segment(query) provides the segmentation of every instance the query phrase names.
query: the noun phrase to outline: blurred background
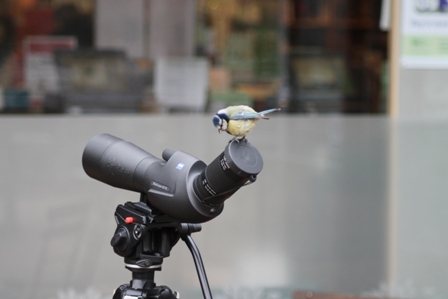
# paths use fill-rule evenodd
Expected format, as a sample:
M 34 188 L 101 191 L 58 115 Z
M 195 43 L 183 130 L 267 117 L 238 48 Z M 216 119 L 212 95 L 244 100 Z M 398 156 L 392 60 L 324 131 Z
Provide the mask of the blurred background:
M 387 12 L 382 12 L 383 1 L 371 0 L 362 2 L 346 0 L 329 1 L 287 0 L 278 1 L 220 0 L 154 1 L 150 0 L 126 1 L 58 1 L 38 0 L 4 1 L 1 7 L 2 49 L 2 80 L 4 111 L 23 110 L 36 113 L 61 113 L 103 111 L 118 112 L 148 112 L 188 110 L 201 111 L 232 103 L 249 103 L 260 109 L 280 105 L 289 113 L 331 112 L 381 114 L 386 111 L 388 51 L 388 24 L 380 25 L 381 18 L 386 18 Z
M 447 197 L 448 91 L 445 78 L 448 74 L 448 3 L 444 0 L 425 1 L 351 0 L 77 0 L 1 0 L 0 5 L 0 225 L 2 234 L 0 289 L 5 298 L 111 298 L 114 289 L 132 277 L 109 243 L 116 227 L 113 215 L 116 205 L 139 200 L 137 193 L 114 188 L 89 178 L 82 169 L 81 156 L 85 145 L 96 134 L 109 133 L 130 141 L 159 158 L 165 147 L 185 151 L 208 164 L 225 149 L 230 135 L 217 133 L 210 119 L 217 110 L 232 104 L 246 104 L 258 110 L 279 107 L 283 110 L 260 124 L 248 138 L 264 157 L 264 168 L 255 184 L 243 188 L 228 200 L 222 216 L 203 224 L 203 231 L 192 235 L 201 251 L 215 298 L 302 298 L 302 292 L 362 295 L 379 298 L 446 298 L 448 273 Z M 191 255 L 183 242 L 178 242 L 155 281 L 179 291 L 182 298 L 201 298 L 200 288 Z

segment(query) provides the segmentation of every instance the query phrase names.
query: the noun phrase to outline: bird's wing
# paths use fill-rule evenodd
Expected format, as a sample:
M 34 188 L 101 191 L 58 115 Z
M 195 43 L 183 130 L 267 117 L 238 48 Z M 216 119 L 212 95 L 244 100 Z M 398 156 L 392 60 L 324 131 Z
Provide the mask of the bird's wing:
M 253 119 L 257 119 L 261 118 L 259 114 L 260 113 L 245 111 L 243 111 L 235 115 L 230 118 L 232 120 L 236 120 Z

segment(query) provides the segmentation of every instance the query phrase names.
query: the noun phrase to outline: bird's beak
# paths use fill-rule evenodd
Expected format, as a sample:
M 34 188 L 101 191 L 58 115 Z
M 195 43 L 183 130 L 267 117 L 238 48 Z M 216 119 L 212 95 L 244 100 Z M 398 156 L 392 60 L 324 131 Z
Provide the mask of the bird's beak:
M 221 133 L 222 129 L 220 128 L 219 127 L 218 132 Z

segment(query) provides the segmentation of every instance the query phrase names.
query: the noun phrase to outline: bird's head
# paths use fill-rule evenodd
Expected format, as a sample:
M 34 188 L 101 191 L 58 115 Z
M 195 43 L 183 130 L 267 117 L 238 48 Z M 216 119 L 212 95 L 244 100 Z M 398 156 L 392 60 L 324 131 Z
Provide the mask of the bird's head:
M 213 119 L 213 123 L 216 128 L 218 128 L 218 130 L 219 132 L 224 131 L 228 130 L 227 129 L 229 118 L 229 117 L 225 109 L 221 109 L 214 115 Z

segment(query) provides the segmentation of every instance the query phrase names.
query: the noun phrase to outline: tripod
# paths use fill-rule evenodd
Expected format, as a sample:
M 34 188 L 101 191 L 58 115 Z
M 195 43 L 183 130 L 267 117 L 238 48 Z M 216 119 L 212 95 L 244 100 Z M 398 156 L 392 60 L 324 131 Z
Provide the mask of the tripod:
M 113 299 L 178 299 L 180 294 L 166 286 L 157 286 L 154 280 L 155 271 L 161 271 L 163 259 L 168 257 L 173 246 L 181 239 L 186 243 L 193 257 L 200 282 L 204 298 L 213 299 L 200 253 L 190 234 L 201 230 L 201 224 L 181 223 L 149 207 L 146 195 L 142 192 L 139 203 L 128 202 L 123 205 L 118 205 L 115 212 L 115 219 L 117 223 L 117 228 L 111 242 L 116 254 L 124 257 L 125 267 L 132 272 L 132 279 L 129 284 L 123 284 L 114 291 Z

